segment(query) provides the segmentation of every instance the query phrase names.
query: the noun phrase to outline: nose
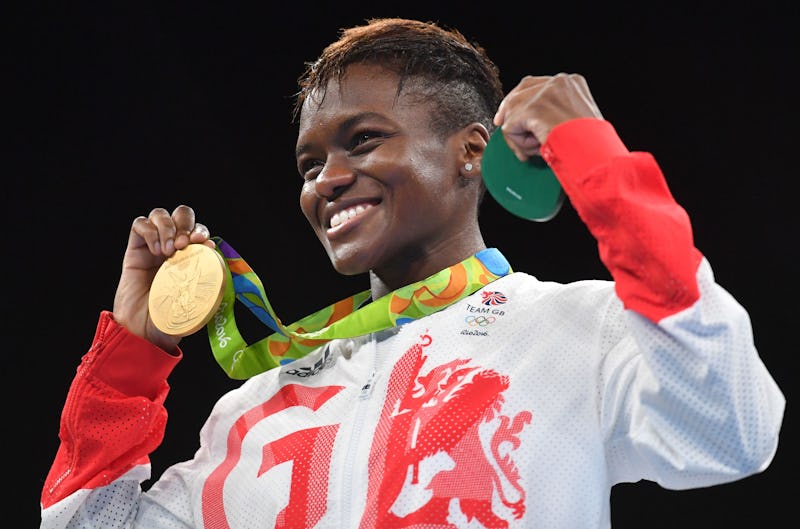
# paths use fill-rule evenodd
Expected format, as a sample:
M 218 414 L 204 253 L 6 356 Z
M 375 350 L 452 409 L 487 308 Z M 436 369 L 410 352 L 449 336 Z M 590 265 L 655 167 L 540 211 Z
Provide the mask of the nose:
M 315 179 L 315 191 L 318 196 L 329 201 L 335 200 L 346 188 L 352 184 L 355 179 L 355 174 L 347 160 L 344 156 L 333 155 L 328 157 L 324 166 Z

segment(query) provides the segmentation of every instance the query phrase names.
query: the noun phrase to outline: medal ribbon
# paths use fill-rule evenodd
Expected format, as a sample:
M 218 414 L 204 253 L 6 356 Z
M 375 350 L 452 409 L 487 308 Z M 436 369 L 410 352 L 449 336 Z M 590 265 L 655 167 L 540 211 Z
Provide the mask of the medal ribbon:
M 251 268 L 231 246 L 219 237 L 214 237 L 216 248 L 224 260 L 226 277 L 225 290 L 220 306 L 207 326 L 212 351 L 221 368 L 233 379 L 246 379 L 262 372 L 297 359 L 332 339 L 355 337 L 397 326 L 438 311 L 473 293 L 482 287 L 512 271 L 507 260 L 496 248 L 485 249 L 459 263 L 442 270 L 423 280 L 400 288 L 369 303 L 370 291 L 365 290 L 313 313 L 289 325 L 282 324 L 270 304 L 260 280 Z M 252 344 L 247 344 L 236 325 L 233 308 L 236 301 L 243 303 L 259 320 L 273 330 L 272 334 Z

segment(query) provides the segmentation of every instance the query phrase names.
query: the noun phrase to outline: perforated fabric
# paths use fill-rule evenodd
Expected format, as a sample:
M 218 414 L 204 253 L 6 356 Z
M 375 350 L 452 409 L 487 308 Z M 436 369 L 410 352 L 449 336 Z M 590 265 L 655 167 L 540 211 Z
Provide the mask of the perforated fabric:
M 747 312 L 716 283 L 705 259 L 696 273 L 700 297 L 695 304 L 656 323 L 623 308 L 610 281 L 581 281 L 565 285 L 542 281 L 517 271 L 443 311 L 396 329 L 358 339 L 337 340 L 301 360 L 256 376 L 220 399 L 201 432 L 201 447 L 192 460 L 173 466 L 144 494 L 138 485 L 149 473 L 148 465 L 137 465 L 107 485 L 78 491 L 43 509 L 42 529 L 71 527 L 138 528 L 216 528 L 313 527 L 321 529 L 426 527 L 431 528 L 609 528 L 610 491 L 614 484 L 647 479 L 674 490 L 729 482 L 763 470 L 774 456 L 785 400 L 754 349 Z

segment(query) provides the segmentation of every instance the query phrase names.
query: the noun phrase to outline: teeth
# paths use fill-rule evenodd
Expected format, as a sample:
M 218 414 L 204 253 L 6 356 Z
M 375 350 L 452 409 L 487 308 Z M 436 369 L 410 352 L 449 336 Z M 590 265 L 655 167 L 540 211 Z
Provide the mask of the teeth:
M 331 221 L 331 228 L 336 227 L 352 219 L 363 212 L 373 206 L 370 205 L 357 205 L 356 207 L 350 208 L 337 213 L 332 216 Z

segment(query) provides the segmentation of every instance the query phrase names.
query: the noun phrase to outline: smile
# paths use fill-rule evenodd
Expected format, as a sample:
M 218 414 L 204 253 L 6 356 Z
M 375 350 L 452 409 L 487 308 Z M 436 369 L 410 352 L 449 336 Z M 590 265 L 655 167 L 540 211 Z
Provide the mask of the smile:
M 331 228 L 335 228 L 346 223 L 351 221 L 373 206 L 370 204 L 359 204 L 357 206 L 343 210 L 334 214 L 331 218 L 330 223 Z

